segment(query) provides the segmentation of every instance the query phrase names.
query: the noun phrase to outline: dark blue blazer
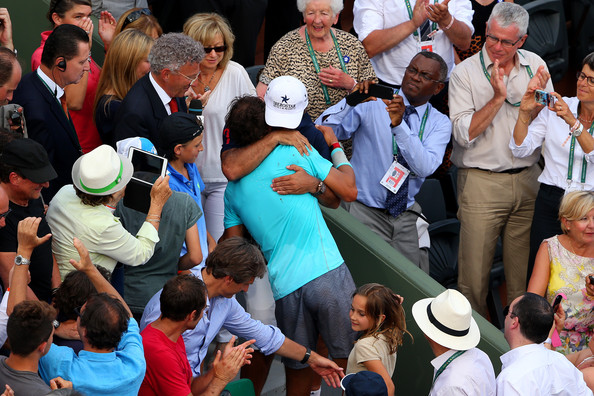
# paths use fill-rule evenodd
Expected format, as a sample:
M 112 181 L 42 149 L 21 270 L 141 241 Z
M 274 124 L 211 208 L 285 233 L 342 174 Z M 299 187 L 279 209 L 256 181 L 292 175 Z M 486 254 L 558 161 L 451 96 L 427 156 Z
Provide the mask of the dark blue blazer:
M 43 196 L 47 204 L 61 187 L 67 184 L 72 184 L 71 172 L 74 162 L 81 156 L 82 152 L 75 129 L 71 121 L 67 118 L 59 101 L 34 71 L 24 76 L 20 82 L 14 94 L 12 102 L 22 106 L 27 125 L 28 137 L 40 143 L 46 149 L 51 163 L 59 176 L 50 182 L 49 188 L 43 190 Z
M 155 146 L 159 151 L 161 147 L 159 131 L 162 122 L 168 115 L 166 110 L 156 91 L 149 80 L 149 73 L 136 82 L 123 100 L 121 105 L 116 115 L 114 137 L 115 142 L 126 138 L 139 136 L 148 138 Z M 187 112 L 187 107 L 184 98 L 175 98 L 180 112 Z

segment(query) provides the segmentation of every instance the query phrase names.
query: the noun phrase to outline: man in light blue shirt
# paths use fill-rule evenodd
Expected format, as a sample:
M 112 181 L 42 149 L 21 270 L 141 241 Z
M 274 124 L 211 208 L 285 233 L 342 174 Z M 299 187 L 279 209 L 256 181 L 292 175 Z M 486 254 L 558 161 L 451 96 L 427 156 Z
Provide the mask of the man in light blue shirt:
M 420 249 L 416 223 L 421 211 L 420 205 L 414 199 L 426 177 L 432 174 L 442 162 L 443 155 L 451 134 L 451 124 L 448 118 L 432 107 L 428 102 L 431 97 L 442 90 L 447 73 L 447 66 L 439 55 L 429 52 L 421 52 L 412 59 L 404 74 L 400 91 L 396 91 L 393 101 L 370 100 L 352 107 L 347 104 L 345 99 L 328 109 L 316 120 L 317 124 L 332 126 L 338 139 L 353 138 L 353 153 L 351 161 L 355 173 L 358 192 L 357 202 L 343 202 L 344 208 L 369 227 L 412 262 L 427 272 L 429 268 L 427 250 Z M 393 162 L 397 162 L 411 171 L 400 190 L 408 183 L 408 191 L 403 198 L 401 210 L 389 210 L 388 195 L 392 193 L 380 183 Z M 361 91 L 368 88 L 367 82 L 359 85 Z
M 243 338 L 255 340 L 255 345 L 266 355 L 273 353 L 295 360 L 304 361 L 330 384 L 339 385 L 338 373 L 341 371 L 336 364 L 288 338 L 275 326 L 265 325 L 259 321 L 252 319 L 235 298 L 236 293 L 247 290 L 256 277 L 262 277 L 266 271 L 266 263 L 259 249 L 242 238 L 230 238 L 220 243 L 208 257 L 205 264 L 195 275 L 205 282 L 207 290 L 207 300 L 203 316 L 194 329 L 185 331 L 183 336 L 189 362 L 195 376 L 212 376 L 214 373 L 201 373 L 200 365 L 204 361 L 209 345 L 223 326 L 232 333 Z M 160 290 L 147 304 L 141 322 L 142 329 L 160 317 Z

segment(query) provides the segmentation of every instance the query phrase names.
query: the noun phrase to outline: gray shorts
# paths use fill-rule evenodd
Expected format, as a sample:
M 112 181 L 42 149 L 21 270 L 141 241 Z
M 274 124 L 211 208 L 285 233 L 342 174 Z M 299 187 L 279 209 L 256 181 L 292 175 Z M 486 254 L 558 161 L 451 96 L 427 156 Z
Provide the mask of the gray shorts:
M 341 266 L 311 281 L 302 287 L 288 295 L 276 301 L 276 315 L 278 326 L 286 337 L 315 351 L 319 334 L 327 346 L 330 355 L 334 358 L 348 358 L 357 334 L 352 330 L 349 315 L 352 296 L 355 290 L 355 285 L 347 266 L 343 262 Z M 308 364 L 301 364 L 293 359 L 282 358 L 283 363 L 289 368 L 294 369 L 306 368 Z

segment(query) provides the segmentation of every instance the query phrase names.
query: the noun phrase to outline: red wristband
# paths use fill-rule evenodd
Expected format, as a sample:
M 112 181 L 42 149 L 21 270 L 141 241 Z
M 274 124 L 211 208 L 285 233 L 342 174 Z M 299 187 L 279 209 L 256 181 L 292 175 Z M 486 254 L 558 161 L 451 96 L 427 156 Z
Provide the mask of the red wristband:
M 341 148 L 341 146 L 339 142 L 335 142 L 330 145 L 331 151 L 337 148 Z

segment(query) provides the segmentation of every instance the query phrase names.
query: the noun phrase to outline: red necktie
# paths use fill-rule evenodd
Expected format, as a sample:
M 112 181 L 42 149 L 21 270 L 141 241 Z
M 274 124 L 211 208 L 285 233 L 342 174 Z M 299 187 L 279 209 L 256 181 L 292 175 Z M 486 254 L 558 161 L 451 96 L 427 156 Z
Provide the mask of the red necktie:
M 170 106 L 171 113 L 174 113 L 179 111 L 177 103 L 175 98 L 174 98 L 172 99 L 171 100 L 169 104 Z
M 67 104 L 66 98 L 66 94 L 65 93 L 60 97 L 60 101 L 64 112 L 68 120 L 70 120 L 70 117 Z

